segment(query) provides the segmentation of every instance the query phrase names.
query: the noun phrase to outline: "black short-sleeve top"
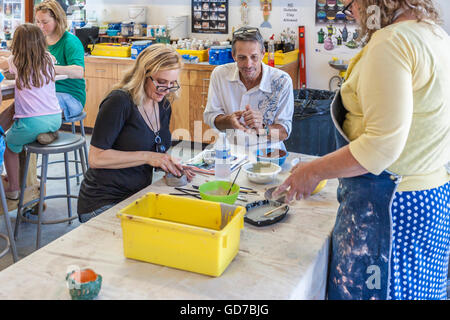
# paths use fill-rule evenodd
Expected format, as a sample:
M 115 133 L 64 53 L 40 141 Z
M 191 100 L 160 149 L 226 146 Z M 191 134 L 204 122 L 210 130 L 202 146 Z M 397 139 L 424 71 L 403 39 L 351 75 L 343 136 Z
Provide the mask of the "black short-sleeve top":
M 111 149 L 122 151 L 149 151 L 156 152 L 155 133 L 149 128 L 129 93 L 122 90 L 113 90 L 100 104 L 91 140 L 91 145 L 104 150 Z M 149 164 L 120 169 L 88 169 L 80 188 L 78 203 L 78 214 L 91 212 L 105 205 L 118 203 L 151 184 L 153 169 Z M 159 104 L 160 126 L 159 135 L 167 151 L 171 145 L 171 134 L 169 129 L 171 114 L 171 105 L 165 97 Z

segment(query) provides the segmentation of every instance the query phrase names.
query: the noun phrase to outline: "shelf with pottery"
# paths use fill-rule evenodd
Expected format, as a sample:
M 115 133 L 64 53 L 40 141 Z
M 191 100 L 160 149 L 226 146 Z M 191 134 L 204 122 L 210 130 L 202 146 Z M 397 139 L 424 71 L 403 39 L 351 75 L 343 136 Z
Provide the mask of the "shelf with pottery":
M 113 36 L 103 35 L 99 35 L 100 40 L 101 39 L 105 39 L 105 41 L 99 41 L 102 42 L 111 42 L 118 41 L 123 38 L 123 42 L 127 42 L 137 40 L 150 40 L 155 41 L 156 39 L 155 37 L 139 36 L 125 36 L 119 35 Z
M 180 82 L 179 98 L 174 101 L 172 108 L 171 130 L 173 134 L 174 139 L 207 143 L 211 142 L 212 137 L 208 135 L 194 135 L 194 132 L 200 132 L 199 128 L 195 130 L 195 126 L 202 127 L 202 134 L 210 127 L 203 123 L 203 111 L 206 106 L 210 77 L 212 70 L 217 66 L 206 63 L 199 63 L 197 64 L 184 64 L 180 74 Z M 99 104 L 115 84 L 118 83 L 126 71 L 134 64 L 135 60 L 128 58 L 122 58 L 91 56 L 85 56 L 85 72 L 87 97 L 85 110 L 87 114 L 84 125 L 89 128 L 93 128 L 98 111 Z M 299 69 L 298 60 L 285 65 L 276 66 L 290 75 L 293 81 L 294 88 L 298 88 L 298 71 Z M 189 133 L 189 135 L 177 135 L 177 133 Z M 184 131 L 173 132 L 177 129 L 186 129 Z

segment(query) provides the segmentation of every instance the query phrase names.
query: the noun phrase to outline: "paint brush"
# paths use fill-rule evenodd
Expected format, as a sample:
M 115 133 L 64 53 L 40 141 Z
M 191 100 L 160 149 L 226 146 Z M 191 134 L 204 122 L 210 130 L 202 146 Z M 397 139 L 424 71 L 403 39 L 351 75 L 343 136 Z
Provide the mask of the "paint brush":
M 229 195 L 232 188 L 241 170 L 242 166 L 240 166 L 238 171 L 237 174 L 236 174 L 232 184 L 231 185 L 227 193 L 227 195 Z
M 287 206 L 287 205 L 284 204 L 271 210 L 265 213 L 264 216 L 267 216 L 280 209 Z

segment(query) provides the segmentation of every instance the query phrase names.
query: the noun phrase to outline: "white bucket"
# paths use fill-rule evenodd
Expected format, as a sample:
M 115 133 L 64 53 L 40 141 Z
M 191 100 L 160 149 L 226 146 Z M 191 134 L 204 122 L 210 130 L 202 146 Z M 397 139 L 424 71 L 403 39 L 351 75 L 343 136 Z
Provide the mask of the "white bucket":
M 145 7 L 129 7 L 128 10 L 128 15 L 129 19 L 135 23 L 146 23 L 147 8 Z
M 170 33 L 170 38 L 173 39 L 180 39 L 187 38 L 188 36 L 188 16 L 186 15 L 187 16 L 182 16 L 174 17 L 176 16 L 171 16 L 167 18 L 167 27 Z

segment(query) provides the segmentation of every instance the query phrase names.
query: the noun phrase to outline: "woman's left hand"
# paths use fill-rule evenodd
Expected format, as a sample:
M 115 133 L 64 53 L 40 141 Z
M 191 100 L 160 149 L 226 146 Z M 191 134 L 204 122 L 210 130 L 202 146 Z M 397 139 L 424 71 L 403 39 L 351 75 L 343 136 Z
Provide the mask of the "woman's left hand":
M 193 178 L 195 175 L 194 171 L 188 166 L 183 166 L 183 172 L 184 174 L 187 178 L 188 182 L 191 182 Z
M 289 177 L 272 193 L 272 198 L 276 199 L 282 192 L 287 191 L 285 198 L 285 203 L 290 203 L 295 197 L 295 200 L 299 200 L 302 198 L 306 198 L 310 196 L 322 179 L 319 175 L 315 174 L 312 163 L 300 163 L 291 169 L 291 173 Z

